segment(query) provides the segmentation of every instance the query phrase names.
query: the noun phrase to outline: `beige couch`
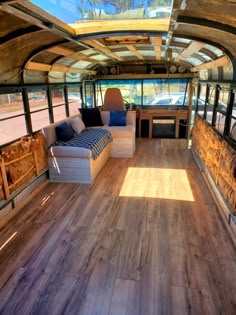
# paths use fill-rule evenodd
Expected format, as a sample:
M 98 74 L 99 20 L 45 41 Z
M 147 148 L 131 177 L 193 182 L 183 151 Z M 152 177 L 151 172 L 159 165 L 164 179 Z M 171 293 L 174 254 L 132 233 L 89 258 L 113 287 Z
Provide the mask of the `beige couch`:
M 135 145 L 136 123 L 136 112 L 134 111 L 129 111 L 127 112 L 126 121 L 126 126 L 114 126 L 110 127 L 108 126 L 110 117 L 110 112 L 108 111 L 101 111 L 101 118 L 104 125 L 105 126 L 103 126 L 99 128 L 104 128 L 110 131 L 113 138 L 113 142 L 111 148 L 111 157 L 133 157 L 133 155 L 135 151 Z
M 104 126 L 98 128 L 104 128 L 110 131 L 114 141 L 107 146 L 95 161 L 92 157 L 92 153 L 89 149 L 77 147 L 59 146 L 51 146 L 56 140 L 56 136 L 55 127 L 59 124 L 64 121 L 70 122 L 73 117 L 67 118 L 62 121 L 49 125 L 42 130 L 47 140 L 49 175 L 50 181 L 59 182 L 91 183 L 100 171 L 110 156 L 111 157 L 127 157 L 129 158 L 133 156 L 135 149 L 135 141 L 136 111 L 128 111 L 126 121 L 128 125 L 119 127 L 121 126 L 108 127 L 110 111 L 102 111 L 101 116 Z

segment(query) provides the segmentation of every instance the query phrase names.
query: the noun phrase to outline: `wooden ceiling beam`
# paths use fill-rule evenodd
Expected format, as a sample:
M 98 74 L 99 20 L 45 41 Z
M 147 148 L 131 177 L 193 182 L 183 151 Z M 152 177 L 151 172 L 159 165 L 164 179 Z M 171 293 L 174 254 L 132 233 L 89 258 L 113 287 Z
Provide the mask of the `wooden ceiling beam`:
M 84 43 L 103 53 L 108 56 L 120 61 L 123 61 L 123 58 L 120 57 L 114 53 L 107 47 L 106 47 L 100 43 L 94 40 L 85 40 Z
M 219 67 L 225 66 L 230 64 L 231 63 L 228 57 L 227 56 L 223 56 L 213 61 L 205 63 L 202 64 L 194 67 L 190 69 L 192 72 L 196 72 L 196 71 L 209 69 Z
M 126 45 L 126 46 L 134 55 L 138 57 L 138 59 L 143 60 L 144 60 L 144 57 L 139 53 L 134 45 Z
M 162 37 L 152 37 L 151 40 L 152 44 L 154 48 L 156 60 L 160 60 L 161 58 L 161 49 L 162 41 Z
M 76 73 L 96 75 L 96 71 L 94 71 L 83 69 L 76 68 L 60 65 L 53 65 L 35 62 L 29 62 L 26 67 L 26 70 L 41 71 L 45 72 L 49 72 L 53 71 L 67 73 Z
M 201 50 L 205 45 L 205 43 L 194 41 L 192 41 L 189 45 L 189 46 L 174 60 L 178 62 L 179 60 L 183 60 L 189 57 L 193 54 Z
M 53 47 L 49 49 L 46 50 L 49 52 L 54 53 L 59 55 L 66 56 L 66 57 L 71 55 L 73 52 L 72 50 L 59 46 L 55 46 L 57 47 Z
M 98 30 L 103 33 L 108 32 L 118 32 L 127 31 L 127 27 L 132 32 L 131 36 L 135 36 L 134 35 L 133 31 L 138 31 L 139 33 L 141 29 L 143 33 L 155 31 L 163 32 L 167 32 L 169 28 L 169 19 L 164 18 L 162 19 L 155 19 L 155 24 L 152 19 L 135 19 L 115 20 L 117 19 L 102 21 L 104 20 L 94 21 L 88 21 L 81 23 L 70 24 L 71 28 L 72 26 L 77 36 L 92 33 L 98 33 Z M 107 36 L 112 36 L 111 34 Z
M 156 60 L 161 60 L 161 48 L 159 47 L 154 47 L 155 52 L 155 56 Z

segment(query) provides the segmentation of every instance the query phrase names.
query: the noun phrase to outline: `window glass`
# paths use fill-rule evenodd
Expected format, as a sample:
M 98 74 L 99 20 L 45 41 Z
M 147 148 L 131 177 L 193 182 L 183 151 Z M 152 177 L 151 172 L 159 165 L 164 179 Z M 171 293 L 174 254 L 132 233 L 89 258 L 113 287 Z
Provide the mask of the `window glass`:
M 232 114 L 230 122 L 230 136 L 232 139 L 236 141 L 236 93 L 234 93 L 233 101 L 233 105 Z
M 56 122 L 61 120 L 65 118 L 66 117 L 66 113 L 64 105 L 62 106 L 58 106 L 53 108 L 53 112 L 54 122 Z M 78 110 L 77 108 L 77 112 L 78 114 Z
M 173 0 L 164 0 L 156 1 L 150 0 L 146 1 L 142 0 L 128 1 L 111 1 L 107 0 L 99 1 L 87 1 L 63 0 L 59 1 L 53 0 L 48 1 L 36 0 L 32 0 L 30 1 L 42 9 L 53 15 L 58 19 L 65 23 L 71 24 L 80 21 L 118 20 L 129 19 L 166 19 L 170 19 Z M 160 29 L 163 29 L 163 21 L 160 26 Z
M 46 110 L 42 110 L 38 112 L 35 112 L 31 113 L 31 117 L 32 127 L 33 131 L 36 131 L 50 124 L 49 118 L 49 114 L 47 108 Z
M 186 93 L 188 85 L 188 79 L 153 79 L 151 80 L 144 80 L 143 87 L 143 105 L 146 106 L 150 105 L 153 106 L 164 106 L 162 105 L 171 106 L 186 106 L 188 105 Z
M 204 109 L 205 105 L 206 93 L 207 86 L 205 85 L 200 85 L 200 94 L 198 100 L 198 107 L 197 112 L 202 118 L 204 115 Z
M 194 122 L 195 113 L 196 105 L 197 97 L 196 99 L 197 91 L 197 86 L 194 86 L 193 90 L 192 101 L 192 106 L 190 125 L 190 129 L 192 129 Z M 188 98 L 187 96 L 185 102 L 188 102 Z
M 227 108 L 228 101 L 229 95 L 229 88 L 227 87 L 221 87 L 219 94 L 219 98 L 217 107 L 216 124 L 216 129 L 222 134 L 223 134 L 225 125 L 225 120 Z
M 22 93 L 12 93 L 10 94 L 1 94 L 0 97 L 0 118 L 12 117 L 13 116 L 21 114 L 24 114 L 24 109 L 23 104 Z
M 199 98 L 203 101 L 205 102 L 206 97 L 206 93 L 207 87 L 206 85 L 201 85 L 200 88 L 200 94 Z
M 6 120 L 0 121 L 0 132 L 1 136 L 0 139 L 0 145 L 4 144 L 26 135 L 27 133 L 25 121 L 25 116 L 23 115 L 18 117 L 12 118 L 10 118 Z
M 214 86 L 209 86 L 209 95 L 207 103 L 207 109 L 206 107 L 207 111 L 206 118 L 209 123 L 212 124 L 213 111 L 214 105 L 215 95 L 216 87 Z
M 85 86 L 84 93 L 85 91 L 84 98 L 84 103 L 86 107 L 90 108 L 94 107 L 94 84 L 96 84 L 92 81 L 87 81 L 86 83 L 85 81 Z
M 65 104 L 64 94 L 64 90 L 62 89 L 53 89 L 52 91 L 51 89 L 52 101 L 52 105 L 55 106 Z
M 69 109 L 70 115 L 77 114 L 78 112 L 78 108 L 81 108 L 82 103 L 80 91 L 80 87 L 78 86 L 74 87 L 68 87 L 68 97 Z
M 99 95 L 97 102 L 98 106 L 102 106 L 105 94 L 107 88 L 119 88 L 121 92 L 122 96 L 127 107 L 131 104 L 141 105 L 142 100 L 141 97 L 141 80 L 101 80 L 98 84 L 96 89 L 98 90 L 97 95 Z
M 52 100 L 52 104 L 53 112 L 54 122 L 61 120 L 66 117 L 65 100 L 64 93 L 64 89 L 62 88 L 60 89 L 55 89 L 51 90 Z
M 231 120 L 231 124 L 230 137 L 234 140 L 236 141 L 236 118 L 233 118 L 232 116 Z
M 219 107 L 223 108 L 223 110 L 227 110 L 226 109 L 229 99 L 229 87 L 225 86 L 224 86 L 222 87 L 221 87 L 219 95 L 219 99 L 218 106 Z
M 47 94 L 46 90 L 38 90 L 34 91 L 29 91 L 28 93 L 28 97 L 29 101 L 30 111 L 33 112 L 44 108 L 48 108 L 48 103 Z
M 29 91 L 28 94 L 29 104 L 31 115 L 32 131 L 36 131 L 49 124 L 49 117 L 48 104 L 47 91 L 45 90 L 36 90 L 32 91 Z
M 225 122 L 225 114 L 222 113 L 217 111 L 216 118 L 216 122 L 215 127 L 220 133 L 221 134 L 223 135 Z
M 0 97 L 0 136 L 1 134 L 0 141 L 0 145 L 7 143 L 11 141 L 27 134 L 23 104 L 22 93 L 11 93 L 7 94 L 1 94 Z M 14 118 L 12 117 L 17 115 L 21 115 Z

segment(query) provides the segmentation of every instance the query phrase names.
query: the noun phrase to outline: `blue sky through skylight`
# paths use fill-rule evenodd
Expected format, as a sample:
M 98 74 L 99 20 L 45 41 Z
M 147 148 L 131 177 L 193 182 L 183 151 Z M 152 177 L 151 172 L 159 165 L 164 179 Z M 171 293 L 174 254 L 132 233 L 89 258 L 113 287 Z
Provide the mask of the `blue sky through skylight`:
M 98 20 L 123 19 L 132 19 L 155 18 L 169 18 L 170 16 L 172 4 L 172 0 L 31 0 L 31 2 L 39 7 L 62 21 L 67 24 L 71 24 L 80 21 Z

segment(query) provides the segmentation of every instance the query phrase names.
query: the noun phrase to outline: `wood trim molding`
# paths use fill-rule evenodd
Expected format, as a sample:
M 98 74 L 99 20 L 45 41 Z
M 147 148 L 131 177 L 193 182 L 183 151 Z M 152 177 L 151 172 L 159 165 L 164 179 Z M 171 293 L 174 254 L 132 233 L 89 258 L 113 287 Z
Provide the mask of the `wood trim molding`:
M 47 72 L 53 71 L 67 73 L 65 72 L 74 73 L 79 73 L 84 74 L 82 73 L 88 74 L 95 75 L 97 71 L 93 71 L 84 69 L 74 68 L 66 66 L 58 65 L 53 65 L 35 62 L 29 62 L 27 65 L 26 70 L 40 71 Z
M 228 57 L 227 56 L 223 56 L 213 61 L 205 63 L 202 64 L 194 67 L 190 69 L 192 72 L 196 72 L 196 71 L 209 69 L 219 67 L 220 67 L 231 64 L 230 63 L 230 61 Z

